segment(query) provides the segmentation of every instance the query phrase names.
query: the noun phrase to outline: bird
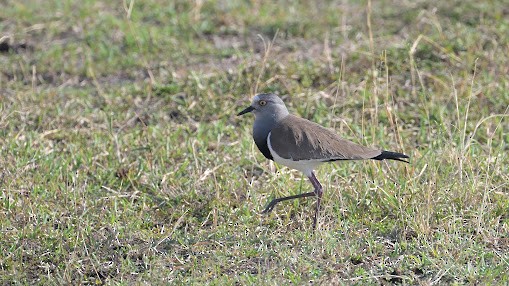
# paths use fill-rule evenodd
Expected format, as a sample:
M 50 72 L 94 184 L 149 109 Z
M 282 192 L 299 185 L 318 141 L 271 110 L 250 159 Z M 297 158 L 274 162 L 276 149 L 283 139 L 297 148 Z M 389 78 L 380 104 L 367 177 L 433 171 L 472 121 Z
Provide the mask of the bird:
M 310 192 L 284 197 L 274 198 L 261 213 L 266 214 L 272 211 L 278 202 L 308 197 L 316 197 L 316 205 L 313 220 L 313 231 L 316 227 L 323 193 L 323 188 L 315 174 L 315 169 L 323 163 L 348 160 L 394 160 L 409 163 L 407 154 L 376 149 L 360 145 L 340 137 L 333 131 L 313 122 L 290 113 L 282 99 L 274 93 L 260 93 L 253 97 L 250 105 L 236 115 L 240 116 L 254 112 L 255 118 L 252 130 L 252 136 L 259 151 L 268 159 L 277 163 L 302 172 L 310 181 L 314 189 Z

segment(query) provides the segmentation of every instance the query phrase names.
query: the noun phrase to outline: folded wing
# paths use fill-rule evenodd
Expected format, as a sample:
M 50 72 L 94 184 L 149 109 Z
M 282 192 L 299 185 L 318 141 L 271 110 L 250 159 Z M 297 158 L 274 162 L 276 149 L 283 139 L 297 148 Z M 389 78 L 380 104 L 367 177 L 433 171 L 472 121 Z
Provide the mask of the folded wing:
M 344 160 L 351 160 L 370 159 L 381 155 L 383 151 L 362 146 L 342 138 L 332 131 L 308 120 L 292 115 L 288 115 L 273 128 L 271 134 L 270 143 L 273 150 L 282 158 L 289 159 L 296 161 L 305 160 L 329 161 Z

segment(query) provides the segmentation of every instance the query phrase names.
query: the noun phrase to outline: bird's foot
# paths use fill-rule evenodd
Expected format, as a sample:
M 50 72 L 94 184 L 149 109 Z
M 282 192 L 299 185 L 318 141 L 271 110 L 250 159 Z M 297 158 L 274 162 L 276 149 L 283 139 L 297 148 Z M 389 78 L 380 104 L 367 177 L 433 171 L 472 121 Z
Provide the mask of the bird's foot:
M 279 201 L 278 199 L 275 199 L 271 201 L 261 213 L 264 214 L 266 214 L 272 211 L 274 207 Z

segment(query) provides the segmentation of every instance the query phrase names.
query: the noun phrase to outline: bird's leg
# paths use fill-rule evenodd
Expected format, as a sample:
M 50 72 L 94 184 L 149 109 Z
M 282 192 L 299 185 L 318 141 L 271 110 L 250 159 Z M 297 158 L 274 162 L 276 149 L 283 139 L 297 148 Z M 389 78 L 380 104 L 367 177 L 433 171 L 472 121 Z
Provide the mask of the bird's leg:
M 276 204 L 283 201 L 294 199 L 308 197 L 317 195 L 314 193 L 316 192 L 307 192 L 309 193 L 305 193 L 291 196 L 278 198 L 272 200 L 266 207 L 262 212 L 263 214 L 271 212 Z
M 313 221 L 313 229 L 316 229 L 317 221 L 320 208 L 321 200 L 323 192 L 323 189 L 320 183 L 313 172 L 312 171 L 309 177 L 309 179 L 313 185 L 315 189 L 314 188 L 314 193 L 317 197 L 317 201 L 316 208 Z
M 277 198 L 272 200 L 262 212 L 263 214 L 271 212 L 276 204 L 283 201 L 300 198 L 315 196 L 317 197 L 317 203 L 313 223 L 313 229 L 317 228 L 316 227 L 317 220 L 321 202 L 322 194 L 323 194 L 322 187 L 320 183 L 312 171 L 311 174 L 308 178 L 314 187 L 314 191 L 306 193 L 285 197 Z

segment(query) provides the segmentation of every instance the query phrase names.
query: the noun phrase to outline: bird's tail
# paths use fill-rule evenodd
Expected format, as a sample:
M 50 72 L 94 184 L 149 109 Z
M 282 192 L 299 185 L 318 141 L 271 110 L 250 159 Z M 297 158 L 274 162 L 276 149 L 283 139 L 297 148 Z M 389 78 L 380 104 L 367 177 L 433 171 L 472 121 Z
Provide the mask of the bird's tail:
M 383 152 L 379 155 L 375 157 L 374 157 L 370 159 L 379 160 L 383 160 L 387 159 L 401 161 L 401 162 L 410 163 L 407 161 L 400 158 L 410 158 L 407 155 L 400 153 L 388 151 L 381 151 Z

